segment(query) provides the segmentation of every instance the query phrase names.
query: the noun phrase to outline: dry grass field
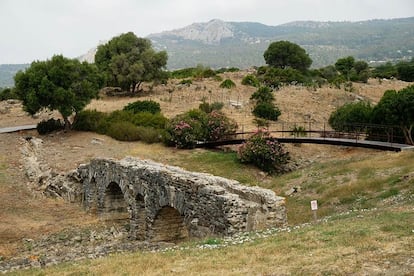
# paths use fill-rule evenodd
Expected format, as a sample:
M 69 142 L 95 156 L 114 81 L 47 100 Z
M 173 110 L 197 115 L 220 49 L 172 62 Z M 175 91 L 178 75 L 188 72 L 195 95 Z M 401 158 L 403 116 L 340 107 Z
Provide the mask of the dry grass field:
M 389 153 L 372 150 L 316 145 L 286 146 L 293 160 L 300 165 L 296 171 L 280 176 L 269 176 L 252 167 L 241 165 L 235 161 L 235 154 L 217 151 L 195 150 L 179 150 L 156 144 L 149 145 L 138 142 L 120 142 L 99 134 L 79 132 L 63 132 L 40 137 L 44 140 L 41 156 L 56 172 L 71 170 L 95 157 L 123 158 L 128 155 L 183 167 L 189 170 L 201 171 L 236 179 L 247 185 L 257 185 L 274 190 L 279 195 L 286 196 L 293 187 L 300 187 L 300 193 L 288 198 L 288 219 L 292 230 L 236 246 L 210 250 L 200 250 L 196 242 L 186 245 L 189 249 L 162 253 L 149 253 L 121 254 L 102 259 L 73 264 L 65 264 L 45 270 L 21 271 L 17 273 L 63 275 L 94 274 L 125 275 L 161 275 L 173 274 L 198 275 L 335 275 L 339 274 L 400 275 L 414 273 L 413 241 L 414 221 L 413 187 L 414 153 Z M 66 229 L 88 227 L 102 223 L 94 217 L 87 214 L 78 206 L 56 199 L 49 199 L 29 189 L 21 159 L 20 148 L 23 138 L 28 135 L 37 136 L 34 130 L 0 135 L 0 259 L 6 259 L 19 254 L 25 238 L 35 239 Z M 225 103 L 223 111 L 238 122 L 240 129 L 251 130 L 255 128 L 252 119 L 249 97 L 256 89 L 240 85 L 244 72 L 223 74 L 223 79 L 230 78 L 237 84 L 234 89 L 220 89 L 219 82 L 212 80 L 195 81 L 188 87 L 178 85 L 178 81 L 171 81 L 165 86 L 154 87 L 150 93 L 148 88 L 137 98 L 123 98 L 105 97 L 92 101 L 87 108 L 102 111 L 112 111 L 121 108 L 130 102 L 147 99 L 159 102 L 164 116 L 171 117 L 192 108 L 197 108 L 201 101 Z M 401 89 L 409 84 L 404 82 L 370 80 L 368 84 L 354 84 L 354 93 L 325 86 L 315 91 L 304 87 L 289 86 L 275 92 L 276 103 L 282 111 L 280 123 L 303 122 L 306 118 L 319 123 L 326 122 L 331 112 L 344 103 L 363 98 L 376 104 L 387 89 Z M 0 113 L 0 127 L 38 123 L 39 119 L 57 115 L 45 112 L 35 119 L 25 115 L 18 103 L 7 107 L 7 112 Z M 326 222 L 296 228 L 293 226 L 312 221 L 312 214 L 308 205 L 311 199 L 317 199 L 320 203 L 319 217 L 335 216 Z M 354 209 L 370 209 L 366 214 L 360 211 L 345 215 L 336 215 Z M 231 102 L 241 103 L 241 108 L 235 108 Z M 98 138 L 101 144 L 91 143 Z

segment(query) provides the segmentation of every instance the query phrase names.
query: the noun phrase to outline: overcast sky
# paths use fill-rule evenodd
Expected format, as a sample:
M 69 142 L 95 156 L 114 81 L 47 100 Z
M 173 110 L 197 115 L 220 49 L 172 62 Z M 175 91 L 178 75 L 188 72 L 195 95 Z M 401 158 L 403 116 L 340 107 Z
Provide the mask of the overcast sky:
M 0 0 L 0 64 L 21 63 L 29 63 L 35 60 L 45 60 L 56 54 L 62 54 L 67 57 L 73 58 L 83 54 L 103 40 L 108 40 L 114 36 L 130 31 L 134 32 L 137 36 L 144 37 L 149 34 L 183 27 L 195 22 L 206 22 L 212 19 L 218 19 L 241 22 L 246 21 L 263 23 L 269 25 L 277 25 L 299 20 L 332 21 L 356 21 L 372 19 L 388 19 L 414 16 L 414 0 L 409 0 Z

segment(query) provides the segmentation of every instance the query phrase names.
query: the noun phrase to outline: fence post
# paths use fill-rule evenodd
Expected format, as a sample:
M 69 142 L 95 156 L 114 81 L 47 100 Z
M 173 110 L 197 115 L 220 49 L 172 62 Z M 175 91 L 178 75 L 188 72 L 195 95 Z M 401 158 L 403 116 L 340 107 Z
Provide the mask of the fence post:
M 325 123 L 324 121 L 323 128 L 323 134 L 324 140 L 326 138 L 325 127 Z

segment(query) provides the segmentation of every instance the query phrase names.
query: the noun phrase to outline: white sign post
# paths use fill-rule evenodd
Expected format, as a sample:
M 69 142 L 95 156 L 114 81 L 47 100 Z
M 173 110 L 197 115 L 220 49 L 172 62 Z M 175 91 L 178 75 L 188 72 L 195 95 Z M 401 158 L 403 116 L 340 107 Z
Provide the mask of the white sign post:
M 313 213 L 314 220 L 316 221 L 317 219 L 317 211 L 318 207 L 317 200 L 312 200 L 311 203 L 311 209 Z

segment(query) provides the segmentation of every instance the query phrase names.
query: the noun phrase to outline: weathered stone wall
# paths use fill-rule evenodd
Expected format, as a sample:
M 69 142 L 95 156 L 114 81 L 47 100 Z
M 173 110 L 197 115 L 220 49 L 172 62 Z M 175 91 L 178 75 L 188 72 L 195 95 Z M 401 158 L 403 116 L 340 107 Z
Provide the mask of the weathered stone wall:
M 177 219 L 172 212 L 159 216 L 161 210 L 165 207 L 173 207 L 181 217 L 184 230 L 180 229 L 182 233 L 188 232 L 189 236 L 196 237 L 201 237 L 212 234 L 223 235 L 229 235 L 239 232 L 281 226 L 287 223 L 286 214 L 285 199 L 277 196 L 272 191 L 256 187 L 247 187 L 242 185 L 237 181 L 202 173 L 189 172 L 177 167 L 168 166 L 150 161 L 137 159 L 128 157 L 120 161 L 104 159 L 93 159 L 90 164 L 79 166 L 78 171 L 79 181 L 83 184 L 84 198 L 84 203 L 87 208 L 101 213 L 105 213 L 105 200 L 110 192 L 109 185 L 117 184 L 122 192 L 130 217 L 131 233 L 139 239 L 152 240 L 162 236 L 157 230 L 161 224 L 156 220 L 166 218 L 176 225 L 172 229 L 179 229 Z

